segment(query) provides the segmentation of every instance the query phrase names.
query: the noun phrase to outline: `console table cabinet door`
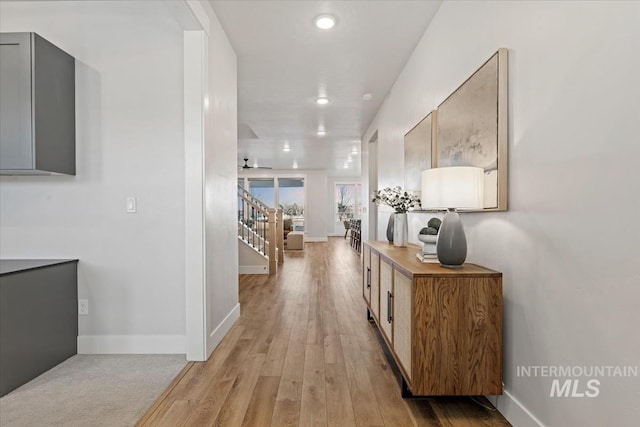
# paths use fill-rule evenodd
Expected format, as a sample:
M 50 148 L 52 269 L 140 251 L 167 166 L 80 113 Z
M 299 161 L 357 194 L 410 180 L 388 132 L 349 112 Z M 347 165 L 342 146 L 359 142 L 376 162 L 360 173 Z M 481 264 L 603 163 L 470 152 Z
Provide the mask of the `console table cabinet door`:
M 370 261 L 371 255 L 371 251 L 369 247 L 365 247 L 362 252 L 363 260 L 363 296 L 367 304 L 371 305 L 371 266 Z
M 371 251 L 371 298 L 370 305 L 373 314 L 378 324 L 380 320 L 380 257 L 378 253 Z
M 412 343 L 411 339 L 412 323 L 412 279 L 406 276 L 394 269 L 393 274 L 394 293 L 393 304 L 393 349 L 405 373 L 407 381 L 411 382 L 412 378 Z
M 414 369 L 416 384 L 423 384 L 413 392 L 425 395 L 497 395 L 502 393 L 501 377 L 502 367 L 501 343 L 502 311 L 501 300 L 502 288 L 500 279 L 489 277 L 478 277 L 471 279 L 463 277 L 432 277 L 418 279 L 414 297 L 415 301 L 414 306 L 418 315 L 416 322 L 420 327 L 416 328 L 414 335 L 415 341 L 424 343 L 425 357 L 417 357 Z
M 391 307 L 393 296 L 393 285 L 392 266 L 383 259 L 380 263 L 380 311 L 379 326 L 381 327 L 382 331 L 391 347 L 393 347 L 392 322 L 392 307 Z

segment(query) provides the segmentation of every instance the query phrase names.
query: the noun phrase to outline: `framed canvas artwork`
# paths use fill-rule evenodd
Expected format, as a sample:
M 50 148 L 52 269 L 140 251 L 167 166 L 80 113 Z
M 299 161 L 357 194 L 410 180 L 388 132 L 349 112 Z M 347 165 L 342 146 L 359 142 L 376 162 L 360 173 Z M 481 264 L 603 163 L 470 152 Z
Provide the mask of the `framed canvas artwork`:
M 484 210 L 502 211 L 507 210 L 507 161 L 508 129 L 507 104 L 508 100 L 507 89 L 507 49 L 500 49 L 490 58 L 445 100 L 438 106 L 437 143 L 432 167 L 463 166 L 476 166 L 484 169 Z
M 421 186 L 421 171 L 432 168 L 432 163 L 434 158 L 433 151 L 436 146 L 435 142 L 437 123 L 437 111 L 432 111 L 421 121 L 408 132 L 404 135 L 404 189 L 418 195 L 420 194 Z

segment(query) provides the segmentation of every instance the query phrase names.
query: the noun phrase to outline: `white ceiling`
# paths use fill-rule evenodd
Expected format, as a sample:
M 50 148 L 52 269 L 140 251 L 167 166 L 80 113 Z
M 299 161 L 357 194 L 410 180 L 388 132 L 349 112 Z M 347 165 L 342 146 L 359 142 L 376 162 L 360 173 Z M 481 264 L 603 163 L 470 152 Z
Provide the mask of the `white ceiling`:
M 360 175 L 360 140 L 441 3 L 437 1 L 375 1 L 210 1 L 236 52 L 238 61 L 238 120 L 239 124 L 238 165 L 243 163 L 242 158 L 248 156 L 250 165 L 270 166 L 276 169 L 291 169 L 295 160 L 299 169 L 324 169 L 333 174 Z M 316 29 L 313 19 L 322 14 L 330 14 L 336 17 L 336 26 L 330 30 Z M 330 103 L 321 107 L 314 102 L 318 96 L 327 96 Z M 354 147 L 359 151 L 347 168 L 343 168 Z M 326 136 L 317 136 L 316 131 L 324 125 Z M 373 94 L 371 101 L 362 100 L 365 93 Z M 284 143 L 290 144 L 290 152 L 283 152 Z

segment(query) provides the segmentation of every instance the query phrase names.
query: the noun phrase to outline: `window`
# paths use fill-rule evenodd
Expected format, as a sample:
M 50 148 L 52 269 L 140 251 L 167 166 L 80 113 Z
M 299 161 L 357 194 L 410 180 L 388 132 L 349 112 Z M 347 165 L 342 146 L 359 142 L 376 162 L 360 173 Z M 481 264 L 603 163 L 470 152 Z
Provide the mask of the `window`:
M 356 183 L 335 183 L 335 204 L 336 222 L 342 222 L 360 216 L 361 208 L 360 197 L 361 185 Z
M 283 217 L 292 219 L 292 230 L 299 231 L 304 231 L 304 205 L 305 201 L 304 180 L 300 178 L 278 178 L 278 204 L 283 210 Z
M 304 231 L 304 213 L 305 199 L 304 178 L 245 178 L 239 178 L 237 183 L 241 186 L 247 186 L 249 193 L 271 208 L 279 207 L 283 209 L 283 215 L 285 219 L 291 219 L 292 230 L 299 231 Z
M 249 192 L 254 196 L 260 200 L 267 206 L 271 208 L 275 208 L 276 204 L 275 205 L 274 178 L 249 178 Z

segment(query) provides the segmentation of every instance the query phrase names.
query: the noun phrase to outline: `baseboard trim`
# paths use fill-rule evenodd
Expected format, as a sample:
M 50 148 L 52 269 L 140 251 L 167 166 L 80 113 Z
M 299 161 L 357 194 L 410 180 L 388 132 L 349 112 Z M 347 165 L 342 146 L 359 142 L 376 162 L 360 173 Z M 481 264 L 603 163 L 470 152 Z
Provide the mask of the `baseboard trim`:
M 238 273 L 241 274 L 268 274 L 268 266 L 255 265 L 251 265 L 249 266 L 239 266 Z
M 77 339 L 77 348 L 78 354 L 186 354 L 186 335 L 80 335 Z
M 239 319 L 240 315 L 240 304 L 238 303 L 228 314 L 210 335 L 208 342 L 207 351 L 207 360 L 213 351 L 219 344 L 231 328 L 235 322 Z
M 538 420 L 527 408 L 510 393 L 506 390 L 504 390 L 504 394 L 500 396 L 486 396 L 496 408 L 512 425 L 520 427 L 545 427 L 543 423 Z
M 322 242 L 326 242 L 328 241 L 328 237 L 306 237 L 305 235 L 304 240 L 304 242 L 307 243 Z

